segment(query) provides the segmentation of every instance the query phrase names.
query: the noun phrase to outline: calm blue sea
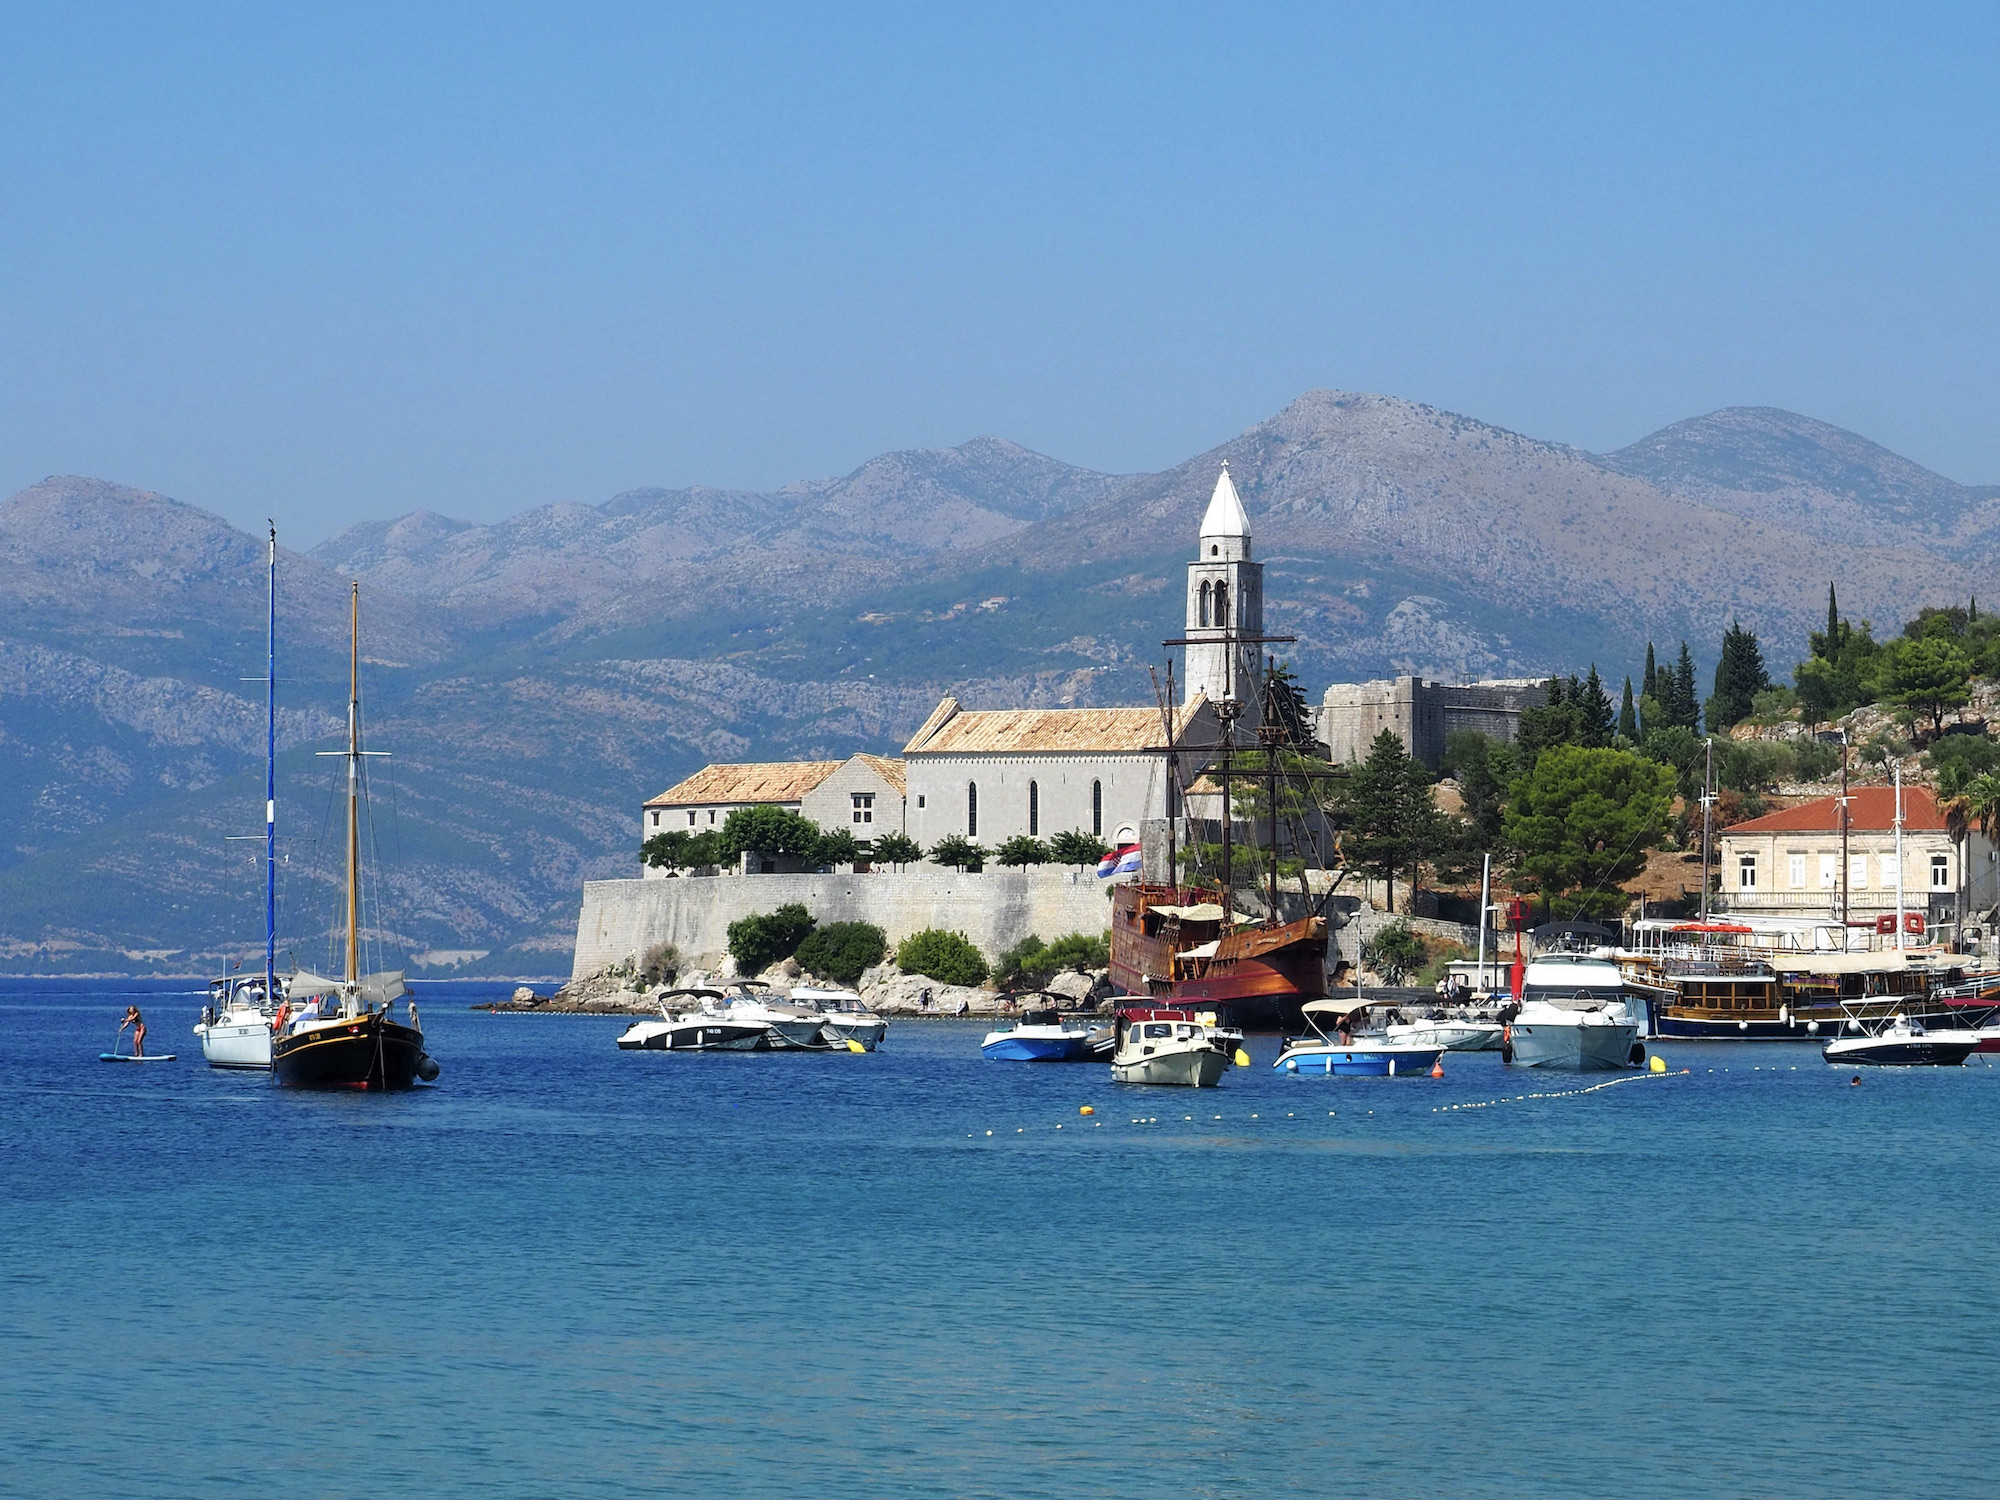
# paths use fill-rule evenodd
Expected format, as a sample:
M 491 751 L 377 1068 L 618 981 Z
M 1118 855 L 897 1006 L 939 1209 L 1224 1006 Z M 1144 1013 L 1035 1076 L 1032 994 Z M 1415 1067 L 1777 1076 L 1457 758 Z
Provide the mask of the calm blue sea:
M 475 1014 L 464 1007 L 507 986 L 424 986 L 420 996 L 439 1086 L 400 1096 L 299 1095 L 205 1068 L 189 1030 L 203 997 L 165 983 L 0 984 L 11 1088 L 0 1134 L 0 1495 L 715 1495 L 1984 1494 L 1994 1487 L 1984 1421 L 2000 1372 L 1989 1302 L 2000 1223 L 2000 1071 L 1871 1071 L 1856 1088 L 1807 1047 L 1693 1044 L 1664 1049 L 1688 1073 L 1545 1100 L 1512 1097 L 1603 1080 L 1509 1073 L 1493 1055 L 1450 1057 L 1445 1080 L 1307 1080 L 1271 1072 L 1269 1040 L 1215 1092 L 1112 1087 L 1103 1067 L 984 1063 L 975 1024 L 898 1024 L 878 1054 L 673 1056 L 616 1052 L 617 1019 Z M 139 1068 L 98 1063 L 131 997 L 178 1062 Z

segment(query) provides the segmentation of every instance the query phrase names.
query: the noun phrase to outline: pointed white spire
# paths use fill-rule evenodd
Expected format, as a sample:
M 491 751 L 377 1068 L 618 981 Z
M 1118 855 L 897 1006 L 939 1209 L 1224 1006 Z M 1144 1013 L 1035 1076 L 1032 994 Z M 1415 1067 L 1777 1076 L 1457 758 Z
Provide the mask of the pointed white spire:
M 1226 460 L 1217 481 L 1210 504 L 1201 524 L 1199 535 L 1203 538 L 1250 538 L 1250 527 L 1246 514 L 1228 471 Z

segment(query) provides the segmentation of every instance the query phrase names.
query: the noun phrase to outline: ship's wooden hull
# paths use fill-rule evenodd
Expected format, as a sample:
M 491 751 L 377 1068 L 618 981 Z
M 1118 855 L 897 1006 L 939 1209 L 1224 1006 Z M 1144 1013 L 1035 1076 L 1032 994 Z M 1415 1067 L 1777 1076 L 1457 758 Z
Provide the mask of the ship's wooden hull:
M 1157 905 L 1195 905 L 1210 893 L 1128 884 L 1114 890 L 1110 974 L 1113 989 L 1162 1004 L 1217 1011 L 1220 1024 L 1258 1031 L 1299 1029 L 1304 1023 L 1301 1006 L 1325 995 L 1327 938 L 1324 918 L 1310 917 L 1271 928 L 1249 928 L 1219 936 L 1213 957 L 1186 958 L 1186 935 L 1161 931 L 1147 913 Z
M 406 1089 L 414 1086 L 418 1065 L 423 1053 L 423 1033 L 375 1013 L 273 1040 L 271 1066 L 275 1080 L 282 1086 L 302 1088 Z

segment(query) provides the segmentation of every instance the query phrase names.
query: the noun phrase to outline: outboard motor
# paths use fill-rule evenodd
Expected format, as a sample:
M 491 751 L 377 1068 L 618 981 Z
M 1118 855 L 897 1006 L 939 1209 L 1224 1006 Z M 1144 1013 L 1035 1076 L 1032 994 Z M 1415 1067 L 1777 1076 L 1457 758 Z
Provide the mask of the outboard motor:
M 420 1053 L 415 1066 L 416 1076 L 425 1083 L 435 1082 L 442 1072 L 438 1062 L 427 1053 Z

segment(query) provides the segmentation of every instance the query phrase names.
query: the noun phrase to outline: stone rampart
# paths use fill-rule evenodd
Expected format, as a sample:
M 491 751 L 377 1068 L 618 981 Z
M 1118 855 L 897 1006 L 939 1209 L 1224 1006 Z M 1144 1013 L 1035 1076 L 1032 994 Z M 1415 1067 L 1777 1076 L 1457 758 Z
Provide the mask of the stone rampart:
M 930 868 L 857 874 L 784 874 L 585 882 L 572 974 L 579 979 L 638 956 L 655 942 L 673 942 L 691 963 L 711 968 L 722 963 L 730 922 L 793 902 L 804 904 L 819 922 L 866 921 L 883 928 L 891 947 L 917 931 L 934 926 L 962 932 L 990 958 L 1032 933 L 1048 940 L 1070 932 L 1101 933 L 1110 925 L 1109 885 L 1090 870 L 1042 867 L 1014 869 L 990 867 L 974 875 Z

